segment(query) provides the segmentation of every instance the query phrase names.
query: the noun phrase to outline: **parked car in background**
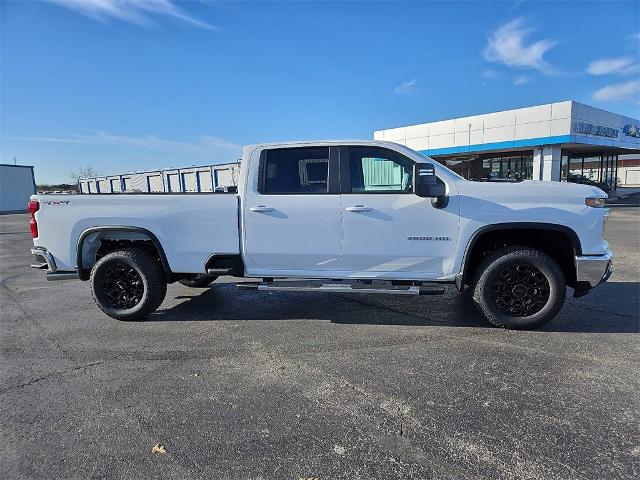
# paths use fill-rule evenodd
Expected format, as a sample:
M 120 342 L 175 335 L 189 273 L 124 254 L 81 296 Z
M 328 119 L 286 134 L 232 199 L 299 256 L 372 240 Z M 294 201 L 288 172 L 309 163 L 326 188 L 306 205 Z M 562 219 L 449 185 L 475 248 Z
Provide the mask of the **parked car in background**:
M 609 184 L 593 180 L 583 175 L 579 174 L 570 174 L 568 177 L 568 182 L 580 184 L 585 185 L 589 185 L 594 186 L 602 190 L 608 194 L 611 192 L 611 188 Z

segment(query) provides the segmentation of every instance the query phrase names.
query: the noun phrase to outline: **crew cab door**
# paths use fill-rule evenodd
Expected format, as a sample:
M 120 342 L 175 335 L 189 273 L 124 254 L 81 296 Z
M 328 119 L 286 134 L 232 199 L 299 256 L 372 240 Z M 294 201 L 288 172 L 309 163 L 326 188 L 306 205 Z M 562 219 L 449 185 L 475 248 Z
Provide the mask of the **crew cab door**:
M 432 206 L 432 199 L 419 197 L 413 193 L 413 160 L 391 149 L 373 146 L 341 147 L 340 154 L 343 218 L 343 256 L 341 269 L 348 272 L 350 276 L 398 279 L 434 279 L 449 275 L 458 235 L 459 219 L 458 196 L 449 190 L 448 205 Z M 456 188 L 453 184 L 447 188 Z
M 250 275 L 283 276 L 287 275 L 310 276 L 324 272 L 339 270 L 341 251 L 341 220 L 340 197 L 338 186 L 338 147 L 316 147 L 297 147 L 265 149 L 256 153 L 260 158 L 252 158 L 248 178 L 254 180 L 247 183 L 243 203 L 243 235 L 245 268 Z

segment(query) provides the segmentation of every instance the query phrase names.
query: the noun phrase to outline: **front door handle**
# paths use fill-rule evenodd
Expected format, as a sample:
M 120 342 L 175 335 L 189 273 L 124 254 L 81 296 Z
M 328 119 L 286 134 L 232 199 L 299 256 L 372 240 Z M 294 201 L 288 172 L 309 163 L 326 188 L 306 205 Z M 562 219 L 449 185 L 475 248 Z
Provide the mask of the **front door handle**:
M 273 210 L 274 209 L 265 205 L 258 205 L 260 206 L 250 207 L 250 211 L 255 212 L 272 212 Z
M 356 205 L 354 206 L 346 207 L 346 211 L 353 212 L 367 212 L 372 210 L 371 208 L 366 206 L 367 205 Z

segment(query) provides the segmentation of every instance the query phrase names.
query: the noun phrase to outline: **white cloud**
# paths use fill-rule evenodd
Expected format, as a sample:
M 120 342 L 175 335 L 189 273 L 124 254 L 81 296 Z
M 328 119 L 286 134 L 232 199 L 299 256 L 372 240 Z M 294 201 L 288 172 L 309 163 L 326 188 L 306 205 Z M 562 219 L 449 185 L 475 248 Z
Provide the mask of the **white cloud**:
M 597 100 L 612 101 L 629 101 L 635 103 L 640 103 L 640 80 L 633 80 L 631 81 L 608 85 L 594 92 L 593 98 Z
M 106 22 L 111 19 L 116 19 L 144 26 L 154 23 L 150 20 L 150 16 L 162 16 L 171 17 L 200 28 L 211 29 L 217 28 L 185 12 L 171 0 L 48 0 L 61 6 L 68 8 L 100 22 Z
M 399 85 L 394 88 L 394 93 L 399 94 L 403 94 L 411 92 L 418 79 L 416 78 L 415 78 L 411 80 L 403 83 Z
M 529 77 L 523 75 L 516 77 L 513 82 L 515 84 L 513 85 L 519 86 L 523 85 L 529 82 L 530 81 Z
M 493 32 L 483 53 L 486 60 L 492 62 L 501 63 L 511 67 L 536 69 L 546 74 L 553 74 L 555 69 L 543 58 L 546 52 L 556 45 L 556 41 L 545 39 L 526 45 L 525 43 L 526 37 L 534 30 L 525 26 L 524 19 L 518 18 L 503 25 Z
M 597 76 L 611 74 L 617 74 L 624 75 L 631 74 L 638 70 L 638 65 L 633 57 L 627 56 L 597 60 L 591 62 L 586 71 L 592 75 Z
M 55 143 L 89 144 L 100 145 L 125 146 L 149 149 L 159 149 L 164 150 L 168 149 L 181 151 L 200 152 L 206 152 L 215 150 L 236 151 L 241 151 L 242 146 L 221 138 L 213 136 L 204 136 L 196 137 L 195 141 L 190 142 L 166 139 L 153 135 L 149 135 L 138 137 L 130 136 L 116 135 L 105 132 L 94 132 L 89 134 L 77 134 L 53 136 L 19 137 L 10 137 L 8 136 L 2 137 L 7 139 L 36 142 Z
M 232 150 L 238 150 L 242 148 L 240 145 L 234 143 L 222 138 L 213 136 L 204 136 L 200 137 L 200 141 L 204 146 L 223 149 Z
M 499 75 L 496 71 L 489 69 L 487 70 L 485 70 L 482 75 L 482 78 L 489 79 L 495 79 L 499 77 Z

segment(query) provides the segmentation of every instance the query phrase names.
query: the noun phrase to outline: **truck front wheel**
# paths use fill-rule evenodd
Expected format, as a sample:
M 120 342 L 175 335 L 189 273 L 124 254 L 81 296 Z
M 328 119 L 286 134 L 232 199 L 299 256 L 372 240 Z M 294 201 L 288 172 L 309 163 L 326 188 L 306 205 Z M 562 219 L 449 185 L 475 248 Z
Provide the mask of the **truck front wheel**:
M 99 308 L 110 317 L 120 320 L 141 320 L 160 306 L 166 294 L 167 285 L 163 270 L 158 260 L 146 251 L 139 249 L 126 249 L 112 252 L 99 259 L 92 269 L 90 281 L 93 297 Z
M 474 289 L 473 298 L 478 308 L 490 322 L 496 326 L 513 329 L 530 329 L 538 327 L 552 320 L 564 304 L 566 292 L 566 283 L 562 270 L 554 260 L 542 252 L 529 247 L 505 247 L 488 254 L 479 267 Z

